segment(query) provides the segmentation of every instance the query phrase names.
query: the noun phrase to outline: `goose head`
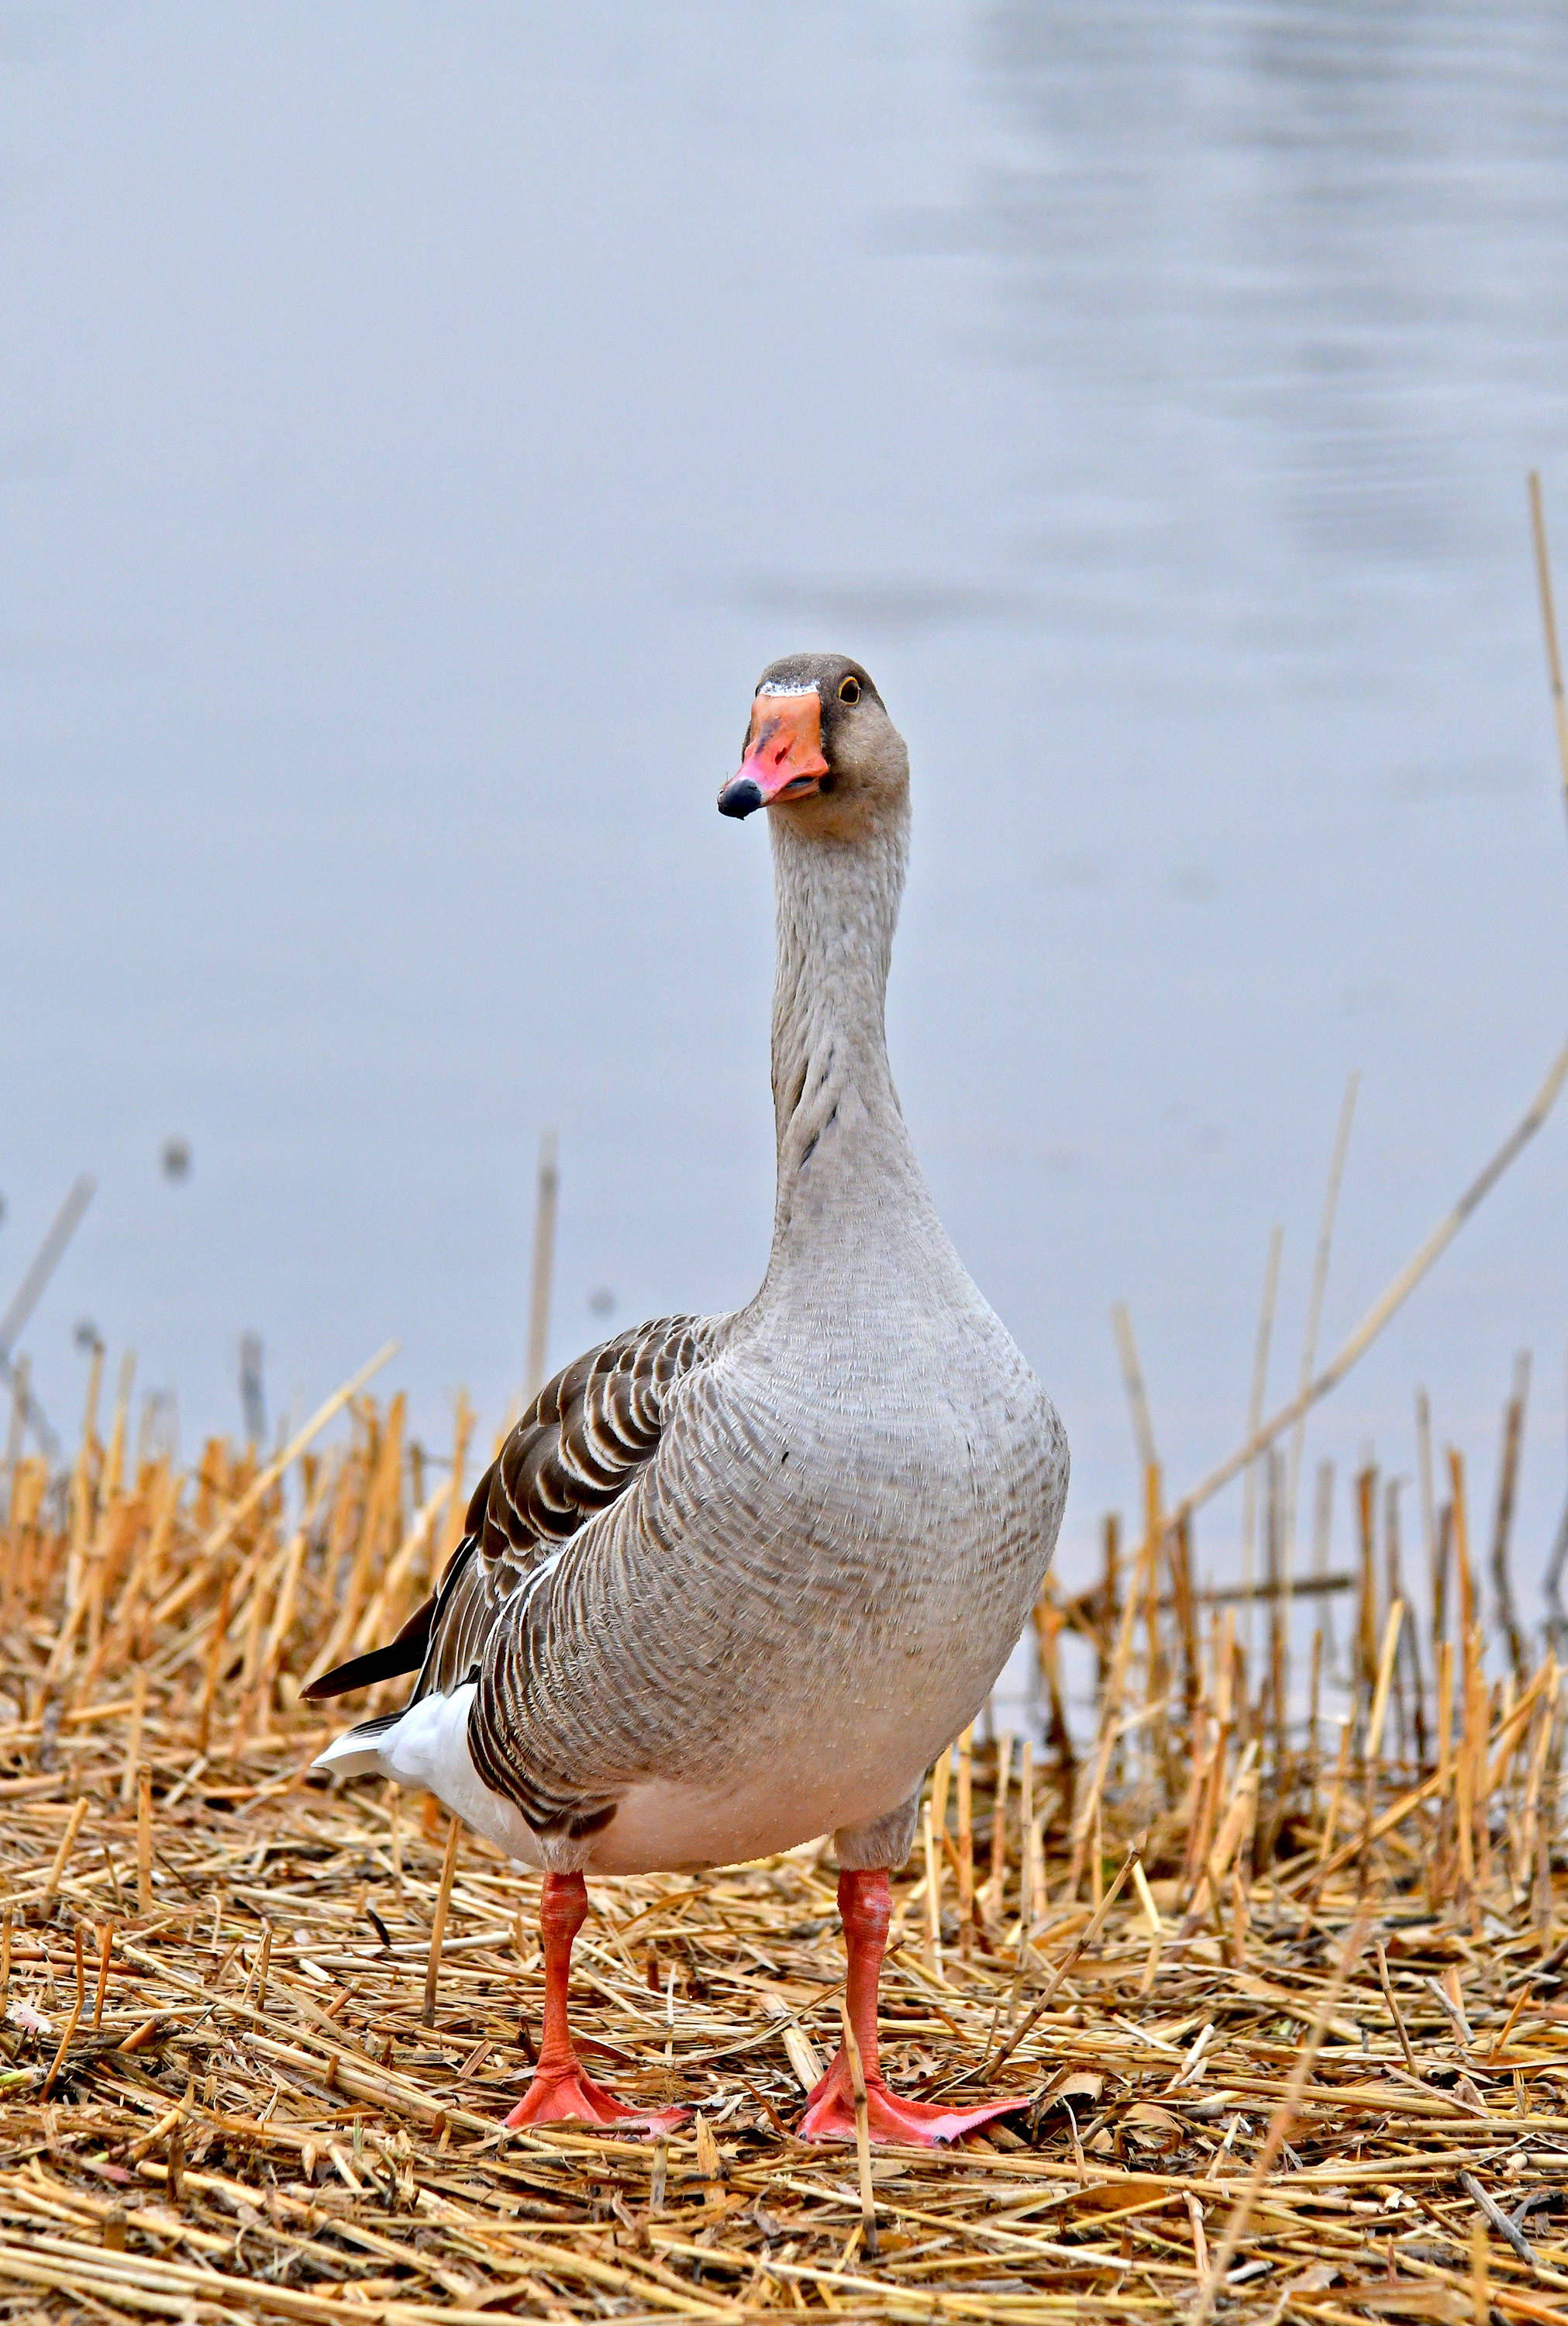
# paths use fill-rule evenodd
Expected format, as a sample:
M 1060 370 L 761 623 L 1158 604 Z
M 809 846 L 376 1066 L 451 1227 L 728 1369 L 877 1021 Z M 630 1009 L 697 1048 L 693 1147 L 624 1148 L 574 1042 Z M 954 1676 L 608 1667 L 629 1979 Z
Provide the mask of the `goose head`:
M 869 675 L 858 663 L 843 656 L 796 655 L 775 662 L 764 672 L 754 694 L 740 768 L 719 794 L 719 813 L 740 819 L 764 807 L 812 836 L 850 842 L 902 815 L 908 798 L 908 754 Z

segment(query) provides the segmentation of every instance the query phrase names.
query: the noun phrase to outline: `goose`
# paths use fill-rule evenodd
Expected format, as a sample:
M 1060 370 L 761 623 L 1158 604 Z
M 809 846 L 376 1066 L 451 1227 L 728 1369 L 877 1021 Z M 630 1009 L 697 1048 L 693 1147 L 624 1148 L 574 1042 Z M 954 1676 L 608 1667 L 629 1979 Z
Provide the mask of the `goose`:
M 302 1692 L 312 1703 L 417 1670 L 406 1708 L 350 1728 L 320 1754 L 317 1767 L 424 1787 L 508 1856 L 543 1873 L 540 1922 L 546 1995 L 538 2065 L 508 2126 L 563 2119 L 666 2129 L 685 2111 L 637 2111 L 587 2076 L 573 2047 L 566 2006 L 571 1945 L 589 1912 L 584 1877 L 741 1864 L 831 1834 L 848 1962 L 847 2010 L 858 2041 L 873 2139 L 924 2145 L 954 2139 L 1023 2100 L 956 2109 L 896 2098 L 877 2064 L 877 1996 L 890 1915 L 889 1875 L 909 1855 L 924 1772 L 982 1707 L 1038 1596 L 1057 1536 L 1069 1474 L 1066 1437 L 1050 1400 L 943 1232 L 916 1159 L 888 1068 L 884 1002 L 909 839 L 908 753 L 865 668 L 843 656 L 800 655 L 772 663 L 754 691 L 740 768 L 718 796 L 726 817 L 767 812 L 775 881 L 776 968 L 771 1039 L 777 1160 L 773 1243 L 760 1291 L 732 1315 L 668 1317 L 608 1338 L 547 1383 L 476 1487 L 461 1540 L 433 1594 L 393 1642 L 317 1679 Z M 841 2046 L 798 2127 L 806 2139 L 853 2138 L 855 2097 Z

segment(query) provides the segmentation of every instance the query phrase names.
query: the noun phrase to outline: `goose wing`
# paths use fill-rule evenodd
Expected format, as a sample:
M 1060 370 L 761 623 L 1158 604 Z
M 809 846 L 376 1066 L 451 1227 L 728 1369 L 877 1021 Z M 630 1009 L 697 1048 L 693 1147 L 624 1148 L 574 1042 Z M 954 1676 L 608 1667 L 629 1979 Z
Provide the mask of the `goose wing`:
M 496 1620 L 516 1596 L 542 1588 L 562 1552 L 586 1522 L 617 1499 L 657 1451 L 671 1388 L 710 1353 L 715 1320 L 678 1316 L 645 1324 L 589 1350 L 547 1383 L 475 1486 L 462 1537 L 435 1591 L 388 1644 L 352 1659 L 314 1679 L 301 1692 L 307 1701 L 323 1701 L 404 1673 L 418 1671 L 411 1703 L 431 1692 L 449 1693 L 472 1674 Z

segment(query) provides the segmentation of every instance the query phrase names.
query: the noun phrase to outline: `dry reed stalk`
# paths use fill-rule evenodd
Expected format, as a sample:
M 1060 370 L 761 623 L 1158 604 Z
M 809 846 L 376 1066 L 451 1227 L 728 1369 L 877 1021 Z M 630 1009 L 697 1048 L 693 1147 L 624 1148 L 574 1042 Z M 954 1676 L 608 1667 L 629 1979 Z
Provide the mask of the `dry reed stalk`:
M 99 1935 L 99 1965 L 91 2025 L 92 2032 L 96 2033 L 101 2025 L 103 2006 L 107 1986 L 114 1937 L 113 1923 L 106 1921 Z
M 138 1662 L 134 1669 L 132 1676 L 132 1708 L 118 1791 L 118 1798 L 121 1804 L 128 1803 L 135 1784 L 135 1774 L 141 1760 L 143 1731 L 147 1695 L 147 1679 L 144 1666 Z
M 90 1805 L 88 1799 L 84 1795 L 74 1803 L 44 1884 L 41 1903 L 46 1916 L 51 1912 L 58 1896 L 65 1867 Z
M 1459 1620 L 1461 1642 L 1470 1633 L 1477 1618 L 1472 1573 L 1470 1560 L 1464 1462 L 1461 1452 L 1452 1447 L 1446 1452 L 1450 1475 L 1452 1548 L 1459 1584 Z
M 1141 1589 L 1146 1577 L 1153 1573 L 1156 1542 L 1151 1533 L 1140 1549 L 1112 1659 L 1110 1674 L 1099 1709 L 1100 1735 L 1094 1774 L 1075 1817 L 1067 1893 L 1070 1900 L 1077 1896 L 1095 1808 L 1107 1776 L 1115 1743 L 1136 1622 L 1140 1612 L 1147 1613 L 1141 1605 Z M 1157 1484 L 1150 1491 L 1157 1495 Z
M 1034 1611 L 1038 1673 L 1045 1686 L 1048 1704 L 1047 1735 L 1054 1753 L 1062 1793 L 1063 1813 L 1071 1819 L 1076 1795 L 1076 1761 L 1066 1716 L 1056 1637 L 1064 1618 L 1047 1595 L 1043 1595 Z
M 1356 1477 L 1359 1555 L 1359 1580 L 1355 1675 L 1358 1708 L 1369 1703 L 1375 1685 L 1378 1664 L 1378 1600 L 1375 1550 L 1375 1506 L 1377 1471 L 1368 1464 Z
M 1016 1738 L 1010 1731 L 1005 1731 L 997 1740 L 990 1834 L 988 1875 L 984 1894 L 986 1912 L 990 1920 L 999 1919 L 1003 1913 L 1007 1865 L 1007 1810 Z
M 1381 1651 L 1377 1661 L 1375 1683 L 1363 1755 L 1363 1825 L 1360 1847 L 1360 1881 L 1363 1891 L 1370 1872 L 1370 1836 L 1375 1818 L 1376 1779 L 1400 1634 L 1405 1614 L 1403 1604 L 1396 1599 L 1389 1608 Z
M 1517 1356 L 1512 1391 L 1505 1410 L 1503 1447 L 1500 1462 L 1490 1560 L 1498 1624 L 1508 1646 L 1516 1679 L 1523 1685 L 1528 1664 L 1517 1612 L 1509 1568 L 1509 1548 L 1528 1390 L 1530 1362 L 1527 1351 Z
M 936 1977 L 942 1977 L 941 1910 L 940 1894 L 942 1859 L 935 1846 L 932 1804 L 928 1798 L 922 1805 L 922 1833 L 925 1881 L 924 1958 L 928 1970 Z
M 138 1912 L 144 1919 L 152 1914 L 153 1904 L 152 1884 L 152 1770 L 144 1762 L 138 1770 L 136 1848 L 138 1887 Z
M 1376 1944 L 1376 1957 L 1379 1982 L 1404 2057 L 1407 2073 L 1419 2080 L 1419 2073 L 1404 2020 L 1389 1978 L 1383 1940 L 1379 1938 Z
M 975 1907 L 972 1791 L 973 1726 L 964 1731 L 958 1748 L 958 1904 L 960 1930 L 960 1955 L 967 1961 L 972 1952 Z
M 1334 1227 L 1359 1089 L 1359 1075 L 1353 1070 L 1348 1077 L 1332 1147 L 1313 1262 L 1298 1384 L 1298 1398 L 1305 1395 L 1312 1384 L 1331 1257 Z M 1287 1459 L 1284 1568 L 1287 1586 L 1293 1575 L 1301 1471 L 1304 1447 L 1306 1412 L 1304 1406 L 1292 1428 Z
M 1146 1388 L 1127 1303 L 1114 1303 L 1110 1314 L 1142 1476 L 1146 1479 L 1157 1466 L 1158 1459 Z
M 1563 788 L 1564 806 L 1568 810 L 1568 707 L 1565 703 L 1563 682 L 1554 609 L 1551 571 L 1539 472 L 1529 471 L 1528 485 L 1533 544 L 1545 637 L 1550 690 Z
M 85 2003 L 85 1980 L 81 1929 L 79 1923 L 75 1932 L 75 1960 L 76 1989 L 75 1999 L 55 2054 L 40 2090 L 40 2102 L 46 2102 L 53 2089 L 83 2013 Z
M 462 1831 L 460 1820 L 450 1818 L 436 1899 L 427 1964 L 422 2016 L 424 2026 L 433 2026 L 441 1963 L 458 1852 Z
M 1248 1408 L 1247 1436 L 1255 1437 L 1261 1424 L 1266 1392 L 1268 1365 L 1284 1237 L 1284 1227 L 1276 1223 L 1270 1231 Z M 1256 1582 L 1257 1475 L 1256 1462 L 1248 1462 L 1243 1474 L 1243 1502 L 1240 1577 L 1245 1606 L 1244 1638 L 1248 1655 L 1251 1655 L 1254 1640 L 1254 1616 L 1252 1596 Z
M 21 1465 L 29 1404 L 31 1373 L 30 1360 L 24 1354 L 15 1361 L 11 1372 L 11 1404 L 4 1463 L 5 1488 L 5 1521 L 10 1524 L 16 1484 Z
M 1183 1701 L 1186 1717 L 1190 1720 L 1198 1704 L 1200 1690 L 1200 1658 L 1198 1647 L 1194 1596 L 1192 1580 L 1192 1552 L 1190 1522 L 1183 1518 L 1167 1530 L 1164 1540 L 1172 1577 L 1173 1592 L 1183 1651 Z
M 1218 1908 L 1222 1884 L 1257 1816 L 1260 1742 L 1255 1737 L 1248 1742 L 1238 1763 L 1222 1820 L 1204 1863 L 1183 1922 L 1183 1935 L 1209 1912 Z
M 111 1423 L 110 1440 L 104 1465 L 103 1489 L 107 1497 L 112 1498 L 120 1492 L 124 1477 L 125 1440 L 129 1407 L 136 1362 L 134 1351 L 126 1350 L 122 1354 Z
M 878 2255 L 870 2153 L 868 2093 L 860 2049 L 846 2001 L 840 2004 L 841 2042 L 850 2078 L 854 2108 L 858 2191 L 861 2215 L 863 2249 L 874 2258 Z
M 544 1385 L 548 1370 L 548 1347 L 555 1231 L 559 1193 L 556 1132 L 546 1129 L 541 1139 L 530 1290 L 528 1342 L 524 1390 L 524 1406 L 530 1404 Z
M 82 1572 L 91 1523 L 96 1512 L 97 1480 L 100 1471 L 102 1449 L 97 1438 L 97 1419 L 105 1354 L 102 1344 L 96 1342 L 91 1353 L 81 1439 L 70 1488 L 70 1531 L 65 1577 L 64 1612 L 68 1617 L 75 1613 L 80 1597 Z
M 940 1837 L 947 1832 L 947 1808 L 952 1772 L 952 1751 L 949 1746 L 940 1754 L 932 1768 L 930 1787 L 930 1798 L 933 1831 Z
M 1151 1462 L 1145 1474 L 1145 1544 L 1147 1554 L 1141 1569 L 1146 1597 L 1142 1611 L 1145 1629 L 1145 1711 L 1151 1715 L 1163 1701 L 1166 1684 L 1166 1659 L 1164 1629 L 1159 1621 L 1159 1559 L 1164 1533 L 1163 1500 L 1163 1475 L 1159 1464 Z M 1090 1813 L 1097 1805 L 1109 1768 L 1092 1791 Z
M 1099 1689 L 1104 1689 L 1109 1671 L 1109 1642 L 1115 1637 L 1120 1618 L 1119 1585 L 1120 1521 L 1116 1513 L 1107 1513 L 1102 1527 L 1103 1568 L 1102 1611 L 1096 1635 L 1097 1679 Z
M 1433 1614 L 1432 1636 L 1434 1654 L 1442 1633 L 1438 1521 L 1435 1490 L 1430 1405 L 1425 1389 L 1418 1389 L 1415 1397 L 1415 1429 L 1417 1451 L 1417 1474 L 1424 1547 L 1426 1562 L 1427 1583 Z
M 209 1749 L 212 1707 L 219 1675 L 225 1658 L 227 1627 L 235 1579 L 232 1571 L 226 1569 L 222 1580 L 217 1611 L 212 1622 L 198 1726 L 198 1753 L 204 1755 Z
M 1253 1431 L 1237 1450 L 1200 1482 L 1177 1505 L 1178 1514 L 1190 1515 L 1205 1503 L 1262 1451 L 1341 1381 L 1418 1284 L 1548 1116 L 1568 1076 L 1567 1043 L 1554 1059 L 1536 1096 L 1519 1123 L 1372 1307 L 1331 1363 L 1311 1385 Z

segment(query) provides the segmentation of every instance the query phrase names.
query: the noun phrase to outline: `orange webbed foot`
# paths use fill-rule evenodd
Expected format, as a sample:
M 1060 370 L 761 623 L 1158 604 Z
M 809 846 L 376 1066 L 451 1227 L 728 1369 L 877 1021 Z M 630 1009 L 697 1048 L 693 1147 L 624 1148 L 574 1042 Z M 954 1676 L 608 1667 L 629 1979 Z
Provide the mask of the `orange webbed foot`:
M 655 2134 L 669 2132 L 685 2121 L 691 2111 L 682 2107 L 649 2111 L 628 2106 L 588 2076 L 577 2061 L 561 2067 L 536 2070 L 526 2092 L 505 2120 L 506 2129 L 515 2129 L 528 2125 L 573 2121 L 593 2126 Z
M 867 2076 L 868 2130 L 874 2143 L 928 2146 L 953 2142 L 997 2117 L 1028 2106 L 1026 2096 L 1015 2096 L 965 2109 L 901 2099 L 892 2093 L 879 2073 Z M 798 2129 L 798 2136 L 806 2141 L 853 2140 L 856 2135 L 855 2107 L 849 2072 L 840 2052 L 828 2073 L 812 2092 L 806 2114 Z

